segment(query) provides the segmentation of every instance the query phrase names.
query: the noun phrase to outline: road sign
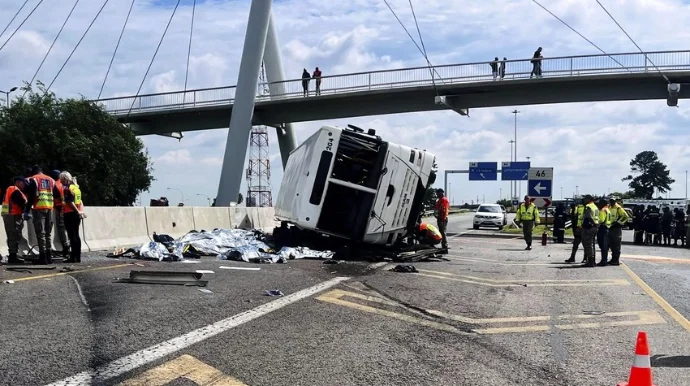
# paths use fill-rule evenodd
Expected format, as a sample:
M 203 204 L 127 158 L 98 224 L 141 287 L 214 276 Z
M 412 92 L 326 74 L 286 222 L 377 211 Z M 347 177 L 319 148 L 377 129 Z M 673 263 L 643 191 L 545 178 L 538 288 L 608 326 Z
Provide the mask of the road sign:
M 497 180 L 498 168 L 498 162 L 469 162 L 469 181 L 482 181 Z
M 524 162 L 502 162 L 501 175 L 501 180 L 508 180 L 512 181 L 517 180 L 528 180 L 528 172 L 530 168 L 530 162 Z
M 553 179 L 553 167 L 531 167 L 528 171 L 528 189 L 527 193 L 536 206 L 540 208 L 545 208 L 551 206 Z

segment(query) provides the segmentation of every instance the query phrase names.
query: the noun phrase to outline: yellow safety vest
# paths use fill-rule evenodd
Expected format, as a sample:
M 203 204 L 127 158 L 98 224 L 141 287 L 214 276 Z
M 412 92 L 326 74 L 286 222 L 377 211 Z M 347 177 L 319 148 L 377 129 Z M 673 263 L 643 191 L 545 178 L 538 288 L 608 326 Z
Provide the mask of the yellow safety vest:
M 540 220 L 538 211 L 536 207 L 533 203 L 530 203 L 529 207 L 526 207 L 524 203 L 521 203 L 517 213 L 517 221 L 534 221 L 538 224 Z
M 608 206 L 609 205 L 605 205 L 599 212 L 599 217 L 598 215 L 599 223 L 603 225 L 604 225 L 608 228 L 610 228 L 612 223 L 612 217 L 611 212 Z
M 76 184 L 70 184 L 68 189 L 70 191 L 74 198 L 74 203 L 80 211 L 81 209 L 82 211 L 82 195 L 79 186 Z M 64 211 L 65 213 L 69 213 L 73 211 L 71 205 L 65 204 L 64 207 Z M 64 193 L 63 196 L 64 198 Z
M 584 209 L 584 205 L 580 204 L 578 204 L 575 210 L 575 213 L 577 217 L 577 222 L 576 226 L 578 227 L 582 227 L 583 221 Z
M 586 205 L 590 210 L 591 211 L 592 219 L 594 223 L 594 225 L 598 225 L 599 223 L 599 210 L 597 206 L 593 203 L 590 203 Z
M 611 223 L 615 223 L 616 222 L 620 224 L 620 225 L 624 225 L 628 222 L 629 217 L 626 211 L 617 203 L 616 203 L 611 211 L 611 216 L 612 218 Z

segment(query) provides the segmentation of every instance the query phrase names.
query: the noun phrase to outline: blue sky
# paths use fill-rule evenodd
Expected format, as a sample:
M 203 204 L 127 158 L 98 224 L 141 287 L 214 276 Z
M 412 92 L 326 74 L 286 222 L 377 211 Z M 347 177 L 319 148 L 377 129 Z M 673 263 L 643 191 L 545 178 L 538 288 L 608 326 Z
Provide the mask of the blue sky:
M 530 156 L 534 165 L 555 167 L 554 196 L 570 195 L 577 185 L 580 192 L 602 192 L 626 189 L 620 179 L 628 174 L 628 162 L 637 152 L 653 149 L 670 168 L 676 181 L 673 196 L 685 196 L 685 170 L 690 169 L 689 110 L 683 100 L 678 108 L 668 108 L 663 100 L 632 102 L 593 103 L 476 109 L 468 119 L 451 112 L 419 113 L 331 120 L 296 124 L 298 139 L 304 139 L 324 124 L 355 125 L 374 128 L 386 138 L 434 151 L 441 169 L 465 169 L 470 161 L 508 161 L 513 133 L 513 108 L 523 111 L 518 118 L 518 159 Z M 326 3 L 314 0 L 274 0 L 274 13 L 281 46 L 285 74 L 289 79 L 298 77 L 302 68 L 319 66 L 325 75 L 422 65 L 426 62 L 381 0 L 359 0 Z M 437 65 L 491 60 L 495 56 L 517 59 L 529 57 L 538 46 L 544 46 L 544 57 L 599 53 L 596 49 L 529 0 L 494 0 L 463 2 L 427 0 L 413 1 L 430 60 Z M 180 194 L 167 188 L 182 189 L 187 205 L 201 205 L 216 194 L 227 129 L 187 133 L 181 141 L 158 136 L 142 137 L 153 159 L 156 179 L 150 191 L 142 195 L 143 201 L 163 195 L 179 201 Z M 197 4 L 188 89 L 236 84 L 250 1 L 197 0 Z M 173 8 L 175 0 L 137 0 L 102 97 L 135 94 Z M 97 96 L 131 0 L 111 0 L 52 88 L 61 96 Z M 645 51 L 685 49 L 690 32 L 682 28 L 690 14 L 687 2 L 672 0 L 607 0 L 602 2 Z M 70 9 L 74 0 L 51 0 L 40 7 L 0 53 L 0 89 L 6 89 L 32 77 Z M 173 91 L 183 88 L 192 0 L 182 0 L 141 93 Z M 607 52 L 634 52 L 638 50 L 593 0 L 549 0 L 541 3 Z M 50 82 L 103 2 L 81 1 L 37 78 Z M 466 175 L 451 176 L 451 198 L 457 203 L 483 197 L 490 202 L 508 194 L 509 186 L 506 182 L 469 182 Z M 282 175 L 275 136 L 271 132 L 272 185 L 276 195 Z M 390 0 L 392 6 L 416 38 L 415 27 L 407 0 Z M 15 0 L 0 0 L 0 27 L 5 27 L 20 4 Z M 31 0 L 0 41 L 2 45 L 38 0 Z

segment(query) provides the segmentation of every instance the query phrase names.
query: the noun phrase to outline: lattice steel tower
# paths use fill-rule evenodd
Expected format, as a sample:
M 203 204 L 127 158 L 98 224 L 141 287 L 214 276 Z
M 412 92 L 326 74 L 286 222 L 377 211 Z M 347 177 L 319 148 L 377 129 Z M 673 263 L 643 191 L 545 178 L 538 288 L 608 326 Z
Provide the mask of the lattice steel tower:
M 272 206 L 272 196 L 270 180 L 270 167 L 269 152 L 268 131 L 266 126 L 253 126 L 250 134 L 249 147 L 249 161 L 247 171 L 247 184 L 248 188 L 246 202 L 246 207 L 268 207 Z M 258 85 L 257 95 L 260 97 L 269 95 L 263 62 L 262 61 Z

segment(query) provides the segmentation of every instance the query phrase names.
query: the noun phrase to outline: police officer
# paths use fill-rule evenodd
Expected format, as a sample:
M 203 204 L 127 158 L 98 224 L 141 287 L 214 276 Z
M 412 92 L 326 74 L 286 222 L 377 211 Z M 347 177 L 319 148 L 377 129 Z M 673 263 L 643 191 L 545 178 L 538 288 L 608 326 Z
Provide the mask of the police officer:
M 616 266 L 620 264 L 619 259 L 620 259 L 622 239 L 622 232 L 623 228 L 627 223 L 629 219 L 629 216 L 625 210 L 617 202 L 617 197 L 611 197 L 609 201 L 609 206 L 611 217 L 611 225 L 609 231 L 609 247 L 611 251 L 611 259 L 608 264 Z M 638 241 L 638 236 L 636 233 L 635 237 Z M 639 236 L 639 240 L 641 240 L 641 233 Z
M 554 226 L 554 237 L 556 243 L 565 243 L 564 239 L 565 233 L 565 216 L 566 218 L 565 209 L 563 203 L 559 203 L 556 207 L 555 211 Z
M 599 225 L 596 239 L 600 250 L 601 258 L 597 266 L 607 266 L 609 243 L 609 229 L 611 225 L 611 216 L 607 201 L 603 198 L 598 201 L 599 217 Z
M 681 208 L 676 208 L 674 219 L 675 219 L 674 247 L 678 245 L 678 239 L 682 240 L 681 241 L 681 246 L 685 245 L 685 235 L 686 231 L 685 226 L 685 215 Z
M 584 210 L 584 206 L 579 199 L 578 202 L 573 208 L 571 212 L 571 226 L 573 229 L 574 240 L 570 258 L 564 261 L 567 263 L 574 263 L 579 246 L 582 241 L 582 223 Z M 585 262 L 583 259 L 583 263 Z
M 14 185 L 9 186 L 5 193 L 1 212 L 4 224 L 6 235 L 8 250 L 8 264 L 22 264 L 25 262 L 18 257 L 19 244 L 22 237 L 22 231 L 24 223 L 23 216 L 24 210 L 27 200 L 23 192 L 26 188 L 26 181 L 22 176 L 14 178 Z
M 588 267 L 595 267 L 595 252 L 596 248 L 595 245 L 599 224 L 599 210 L 594 203 L 594 198 L 590 195 L 586 195 L 584 199 L 585 204 L 583 213 L 582 228 L 582 242 L 585 254 L 585 261 L 584 265 Z
M 661 220 L 660 221 L 663 238 L 662 244 L 668 246 L 670 245 L 671 237 L 672 226 L 674 221 L 673 215 L 670 211 L 669 206 L 664 206 L 662 210 Z
M 534 226 L 539 224 L 540 220 L 539 214 L 536 206 L 530 200 L 529 196 L 524 196 L 524 202 L 519 207 L 516 216 L 516 223 L 522 223 L 523 233 L 524 239 L 527 245 L 525 250 L 531 250 L 532 240 L 532 233 Z
M 633 239 L 634 244 L 639 245 L 644 245 L 644 228 L 643 224 L 644 214 L 644 207 L 641 205 L 637 205 L 634 207 L 633 218 L 634 240 Z
M 32 263 L 41 265 L 52 264 L 51 237 L 52 225 L 52 212 L 54 204 L 53 190 L 55 185 L 54 180 L 43 173 L 41 167 L 35 166 L 32 169 L 33 176 L 29 178 L 26 194 L 27 198 L 27 204 L 24 211 L 24 219 L 27 221 L 33 217 L 33 223 L 35 230 L 39 252 L 39 258 Z

